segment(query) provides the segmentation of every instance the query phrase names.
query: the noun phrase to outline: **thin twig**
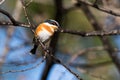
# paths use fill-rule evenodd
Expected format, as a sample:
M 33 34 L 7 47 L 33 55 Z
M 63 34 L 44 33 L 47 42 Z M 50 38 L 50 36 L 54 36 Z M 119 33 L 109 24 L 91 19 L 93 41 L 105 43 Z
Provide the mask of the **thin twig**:
M 83 80 L 79 75 L 74 72 L 63 63 L 57 58 L 55 56 L 51 55 L 50 55 L 54 60 L 53 61 L 57 63 L 62 65 L 63 66 L 71 73 L 75 76 L 76 76 L 76 78 L 80 79 L 78 80 Z
M 78 31 L 73 30 L 75 31 L 67 29 L 59 29 L 58 32 L 65 33 L 73 34 L 74 35 L 78 35 L 84 37 L 97 36 L 106 36 L 115 35 L 119 35 L 120 34 L 120 30 L 116 30 L 106 31 L 94 31 L 90 32 Z
M 26 7 L 28 7 L 31 3 L 33 0 L 30 0 L 30 1 L 26 3 Z
M 0 8 L 0 13 L 1 13 L 7 16 L 13 24 L 14 25 L 18 25 L 18 22 L 6 11 Z
M 11 70 L 3 72 L 0 72 L 0 74 L 13 73 L 19 72 L 23 72 L 34 69 L 40 65 L 45 61 L 44 57 L 41 62 L 40 62 L 34 66 L 33 66 L 30 68 L 19 70 Z
M 23 24 L 23 23 L 17 21 L 12 17 L 12 15 L 6 11 L 0 8 L 0 13 L 1 13 L 7 16 L 10 19 L 11 22 L 6 22 L 6 21 L 0 22 L 0 25 L 14 25 L 14 26 L 30 27 L 30 25 L 27 24 Z M 12 22 L 12 23 L 11 23 Z
M 19 21 L 17 25 L 14 25 L 13 23 L 5 21 L 0 21 L 0 25 L 7 26 L 14 26 L 19 27 L 30 28 L 30 25 L 25 23 L 20 22 Z
M 24 1 L 22 0 L 21 1 L 21 2 L 23 6 L 23 8 L 25 15 L 26 18 L 28 23 L 29 24 L 31 29 L 34 34 L 35 32 L 34 31 L 35 25 L 32 24 L 28 16 L 27 10 L 26 9 L 26 5 Z
M 116 16 L 120 17 L 120 13 L 117 13 L 109 9 L 107 9 L 100 7 L 96 4 L 95 5 L 89 2 L 82 0 L 77 0 L 77 2 L 76 6 L 80 6 L 80 4 L 84 4 L 88 6 L 90 6 L 99 10 L 106 13 Z

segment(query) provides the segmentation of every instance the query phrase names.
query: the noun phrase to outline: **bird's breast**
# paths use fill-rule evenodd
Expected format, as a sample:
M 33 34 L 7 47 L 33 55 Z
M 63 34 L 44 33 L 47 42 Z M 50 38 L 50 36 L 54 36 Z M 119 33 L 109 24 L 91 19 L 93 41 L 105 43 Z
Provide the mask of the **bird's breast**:
M 49 26 L 48 26 L 44 24 L 40 24 L 36 29 L 35 31 L 37 36 L 41 39 L 42 42 L 44 42 L 50 38 L 53 34 L 54 33 Z

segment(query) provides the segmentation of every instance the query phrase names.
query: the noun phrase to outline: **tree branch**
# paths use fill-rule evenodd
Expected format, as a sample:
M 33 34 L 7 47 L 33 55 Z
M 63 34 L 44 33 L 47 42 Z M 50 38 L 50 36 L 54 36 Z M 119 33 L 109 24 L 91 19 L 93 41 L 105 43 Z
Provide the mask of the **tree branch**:
M 1 13 L 7 16 L 13 24 L 14 25 L 16 25 L 14 26 L 18 25 L 18 22 L 6 11 L 0 8 L 0 13 Z
M 37 68 L 38 66 L 42 64 L 45 60 L 46 59 L 42 59 L 39 63 L 29 68 L 24 69 L 20 70 L 9 70 L 4 72 L 0 72 L 0 74 L 5 74 L 10 73 L 23 72 Z
M 103 8 L 99 7 L 97 4 L 93 4 L 89 2 L 82 0 L 77 0 L 77 2 L 76 6 L 80 6 L 82 4 L 89 6 L 90 6 L 99 10 L 106 13 L 116 16 L 120 17 L 120 13 L 117 13 L 111 10 L 110 10 Z
M 78 31 L 66 29 L 59 29 L 58 32 L 71 34 L 76 35 L 78 35 L 84 37 L 98 36 L 105 36 L 118 35 L 120 34 L 120 30 L 116 30 L 106 31 L 94 31 L 90 32 Z
M 25 23 L 19 22 L 17 23 L 19 24 L 15 25 L 13 23 L 5 21 L 0 21 L 0 25 L 7 26 L 14 26 L 27 28 L 31 28 L 29 27 L 31 26 Z
M 79 80 L 83 80 L 79 75 L 75 73 L 68 67 L 57 58 L 55 56 L 51 55 L 51 56 L 53 59 L 53 61 L 57 63 L 62 65 L 63 66 L 71 73 L 76 76 Z
M 23 23 L 17 21 L 12 17 L 13 16 L 6 11 L 0 8 L 0 13 L 1 13 L 5 15 L 10 19 L 11 22 L 2 21 L 2 22 L 0 22 L 0 25 L 13 25 L 13 26 L 30 27 L 30 25 Z M 12 23 L 11 23 L 12 22 Z

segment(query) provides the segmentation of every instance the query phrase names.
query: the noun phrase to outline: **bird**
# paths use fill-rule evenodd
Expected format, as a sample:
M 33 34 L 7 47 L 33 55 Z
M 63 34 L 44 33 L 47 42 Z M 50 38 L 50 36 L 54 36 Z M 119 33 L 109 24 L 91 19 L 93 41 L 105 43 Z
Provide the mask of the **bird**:
M 53 35 L 54 35 L 55 31 L 57 31 L 58 30 L 60 25 L 59 24 L 58 22 L 52 19 L 47 19 L 49 20 L 46 20 L 37 26 L 35 30 L 35 37 L 33 39 L 34 44 L 35 43 L 33 48 L 32 48 L 30 52 L 31 54 L 35 54 L 38 46 L 39 46 L 39 44 L 35 38 L 36 37 L 37 37 L 44 43 L 48 42 Z

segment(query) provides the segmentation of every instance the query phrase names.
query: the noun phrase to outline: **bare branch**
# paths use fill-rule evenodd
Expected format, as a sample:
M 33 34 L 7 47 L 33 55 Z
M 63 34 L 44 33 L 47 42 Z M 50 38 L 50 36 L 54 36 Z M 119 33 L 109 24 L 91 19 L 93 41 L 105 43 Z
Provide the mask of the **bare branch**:
M 120 34 L 120 30 L 116 30 L 106 31 L 94 31 L 90 32 L 78 31 L 73 30 L 75 31 L 67 29 L 59 29 L 58 32 L 71 34 L 76 35 L 78 35 L 84 37 L 97 36 L 106 36 L 115 35 L 119 35 Z
M 24 1 L 22 0 L 20 0 L 23 6 L 24 11 L 26 19 L 27 19 L 28 24 L 29 24 L 31 29 L 34 34 L 35 32 L 34 31 L 35 25 L 32 24 L 28 16 L 27 10 L 26 9 L 26 5 Z
M 14 25 L 16 25 L 14 26 L 18 25 L 18 22 L 6 11 L 0 8 L 0 13 L 1 13 L 5 15 L 10 19 L 13 24 Z
M 30 27 L 30 25 L 23 23 L 17 21 L 12 17 L 13 16 L 6 11 L 0 8 L 0 13 L 1 13 L 5 15 L 10 19 L 11 22 L 2 21 L 2 22 L 0 22 L 0 25 L 13 25 L 13 26 Z M 12 23 L 11 23 L 12 22 Z
M 29 27 L 31 26 L 25 23 L 17 22 L 19 23 L 17 25 L 12 24 L 14 23 L 4 21 L 0 21 L 0 25 L 7 26 L 11 26 L 9 25 L 14 26 L 27 28 L 31 28 Z
M 26 7 L 28 7 L 31 3 L 33 0 L 30 0 L 30 1 L 26 3 Z
M 86 4 L 84 5 L 90 6 L 99 10 L 106 13 L 116 16 L 120 17 L 120 13 L 117 13 L 111 10 L 106 9 L 98 6 L 97 4 L 93 4 L 89 2 L 82 0 L 77 0 L 77 2 L 76 6 L 78 6 L 79 8 L 80 4 Z
M 30 68 L 19 70 L 11 70 L 3 72 L 0 72 L 0 74 L 13 73 L 19 72 L 23 72 L 37 68 L 38 66 L 42 64 L 45 60 L 46 59 L 42 59 L 39 63 L 34 66 Z
M 57 63 L 62 65 L 63 66 L 71 73 L 76 76 L 79 80 L 83 80 L 79 75 L 75 73 L 63 63 L 57 58 L 55 56 L 51 55 L 50 55 L 54 60 L 53 61 Z

